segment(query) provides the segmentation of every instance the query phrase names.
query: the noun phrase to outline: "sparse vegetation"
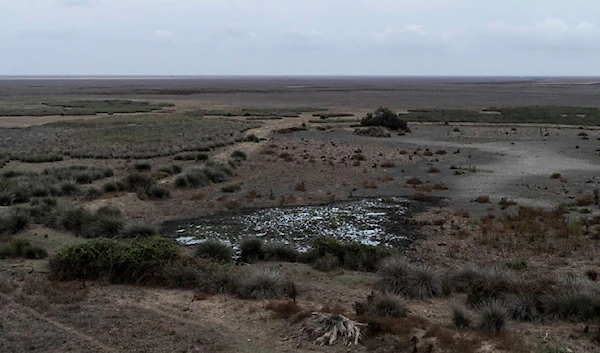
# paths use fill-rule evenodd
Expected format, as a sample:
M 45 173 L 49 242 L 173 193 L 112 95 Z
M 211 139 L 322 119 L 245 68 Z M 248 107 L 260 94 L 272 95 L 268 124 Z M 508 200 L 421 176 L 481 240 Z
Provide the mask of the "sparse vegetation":
M 43 249 L 39 247 L 31 245 L 28 240 L 20 239 L 14 239 L 7 243 L 0 243 L 0 259 L 13 258 L 38 259 L 43 259 L 48 256 L 47 252 Z
M 25 211 L 20 209 L 12 209 L 5 214 L 0 217 L 0 234 L 4 234 L 11 235 L 19 233 L 25 230 L 29 226 L 31 222 L 31 218 L 29 214 Z

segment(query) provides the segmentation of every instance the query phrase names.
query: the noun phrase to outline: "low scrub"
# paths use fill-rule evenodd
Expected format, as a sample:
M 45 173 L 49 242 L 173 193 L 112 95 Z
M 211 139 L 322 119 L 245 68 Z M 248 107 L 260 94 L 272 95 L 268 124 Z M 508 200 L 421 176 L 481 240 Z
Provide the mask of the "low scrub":
M 62 248 L 50 261 L 51 274 L 53 278 L 64 281 L 80 279 L 94 280 L 99 279 L 104 279 L 112 283 L 142 284 L 159 285 L 167 282 L 165 271 L 166 266 L 179 257 L 178 247 L 170 240 L 158 237 L 151 238 L 137 239 L 128 242 L 105 239 L 96 239 L 84 243 L 71 245 Z
M 0 259 L 13 258 L 38 259 L 43 259 L 48 256 L 47 252 L 43 249 L 39 247 L 31 245 L 27 240 L 19 239 L 14 239 L 7 243 L 0 243 Z
M 392 130 L 406 130 L 408 126 L 406 121 L 401 119 L 398 115 L 389 109 L 387 108 L 381 107 L 373 112 L 367 114 L 361 121 L 361 126 L 382 126 L 388 128 Z
M 0 217 L 0 234 L 4 234 L 11 235 L 19 233 L 23 231 L 28 228 L 31 222 L 31 218 L 29 213 L 23 210 L 19 209 L 14 209 L 5 214 Z
M 335 265 L 333 258 L 337 258 L 337 264 L 341 267 L 351 270 L 366 271 L 375 271 L 379 262 L 386 257 L 391 256 L 392 250 L 384 246 L 374 246 L 362 244 L 358 242 L 341 242 L 329 237 L 314 238 L 311 244 L 311 248 L 305 256 L 305 260 L 317 267 L 321 267 L 319 262 L 330 262 Z
M 58 224 L 61 228 L 74 234 L 86 238 L 111 238 L 118 237 L 123 229 L 124 223 L 119 210 L 113 207 L 105 206 L 94 213 L 81 207 L 77 207 L 65 210 L 58 216 Z

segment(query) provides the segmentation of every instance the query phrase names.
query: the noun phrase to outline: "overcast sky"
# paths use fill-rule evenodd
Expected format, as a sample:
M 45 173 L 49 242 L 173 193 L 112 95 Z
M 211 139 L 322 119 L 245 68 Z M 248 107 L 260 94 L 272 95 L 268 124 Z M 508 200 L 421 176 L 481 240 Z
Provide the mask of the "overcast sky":
M 600 75 L 600 1 L 590 0 L 0 0 L 0 75 L 527 75 Z

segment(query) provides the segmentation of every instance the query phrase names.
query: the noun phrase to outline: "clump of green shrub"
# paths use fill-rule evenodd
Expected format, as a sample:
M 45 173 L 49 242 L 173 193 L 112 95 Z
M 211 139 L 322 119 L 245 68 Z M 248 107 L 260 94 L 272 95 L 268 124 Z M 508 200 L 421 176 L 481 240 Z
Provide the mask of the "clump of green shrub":
M 133 164 L 133 169 L 137 172 L 143 173 L 144 172 L 150 172 L 152 169 L 152 165 L 147 162 L 137 162 Z
M 231 262 L 233 256 L 235 252 L 231 246 L 216 240 L 209 239 L 200 243 L 196 246 L 196 256 L 207 259 L 224 262 Z
M 406 121 L 401 119 L 398 115 L 389 109 L 387 108 L 381 107 L 376 110 L 367 114 L 361 121 L 361 125 L 366 126 L 382 126 L 388 128 L 392 130 L 407 130 L 408 126 Z
M 337 262 L 340 266 L 350 270 L 369 271 L 375 271 L 379 262 L 392 254 L 392 250 L 383 246 L 375 246 L 367 245 L 357 242 L 341 242 L 331 237 L 320 237 L 312 240 L 311 244 L 311 248 L 305 256 L 306 261 L 315 265 L 316 261 L 323 262 L 317 265 L 325 265 L 325 257 L 328 253 L 327 260 L 333 265 L 332 256 L 337 258 Z
M 197 188 L 202 187 L 208 185 L 209 181 L 208 177 L 206 175 L 203 170 L 197 169 L 193 169 L 183 175 L 179 176 L 175 179 L 174 184 L 176 188 Z
M 85 200 L 90 201 L 97 199 L 102 196 L 103 192 L 99 189 L 94 187 L 90 187 L 84 192 L 83 196 Z
M 209 180 L 214 183 L 222 183 L 228 181 L 230 177 L 233 173 L 232 169 L 228 166 L 224 164 L 220 163 L 209 163 L 204 169 L 204 173 Z
M 84 243 L 71 245 L 62 248 L 50 261 L 51 274 L 53 278 L 64 281 L 80 279 L 87 279 L 91 280 L 104 279 L 112 283 L 162 285 L 169 282 L 164 271 L 166 267 L 179 257 L 179 250 L 173 241 L 158 237 L 136 239 L 129 241 L 120 241 L 105 239 L 96 239 Z
M 19 233 L 23 231 L 29 227 L 31 220 L 29 213 L 24 210 L 20 209 L 12 209 L 7 213 L 1 216 L 0 217 L 0 234 L 4 234 L 11 235 Z
M 117 237 L 121 232 L 123 228 L 123 221 L 119 210 L 111 206 L 104 206 L 94 213 L 86 209 L 79 207 L 63 210 L 58 219 L 58 224 L 61 228 L 74 234 L 80 236 L 87 238 L 100 238 L 98 237 L 110 238 Z
M 43 259 L 48 256 L 47 252 L 43 249 L 39 247 L 31 245 L 28 240 L 20 239 L 14 239 L 9 242 L 4 244 L 0 243 L 0 259 L 13 258 L 39 259 Z
M 246 152 L 239 150 L 235 150 L 235 151 L 231 153 L 231 157 L 234 159 L 238 160 L 242 160 L 243 161 L 247 159 L 247 155 Z
M 111 181 L 104 183 L 102 188 L 105 193 L 122 192 L 127 190 L 127 185 L 122 181 Z
M 233 185 L 228 185 L 221 188 L 221 191 L 225 193 L 233 193 L 238 192 L 241 190 L 241 186 L 238 184 L 231 184 Z
M 176 160 L 183 160 L 187 161 L 191 160 L 200 161 L 205 161 L 209 159 L 209 155 L 205 153 L 180 153 L 173 158 Z

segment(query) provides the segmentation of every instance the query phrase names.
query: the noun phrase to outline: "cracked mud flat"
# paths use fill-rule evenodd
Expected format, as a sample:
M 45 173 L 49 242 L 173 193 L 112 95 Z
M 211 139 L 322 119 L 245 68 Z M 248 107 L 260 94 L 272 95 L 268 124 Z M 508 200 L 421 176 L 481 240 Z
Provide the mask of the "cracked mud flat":
M 325 236 L 344 241 L 355 241 L 368 245 L 385 245 L 395 247 L 404 247 L 413 239 L 413 232 L 408 216 L 409 202 L 402 198 L 369 198 L 355 201 L 327 205 L 265 208 L 235 215 L 227 214 L 201 219 L 167 222 L 163 225 L 164 233 L 185 245 L 193 245 L 209 239 L 217 239 L 236 247 L 244 237 L 256 237 L 275 242 L 282 242 L 293 245 L 298 250 L 307 250 L 312 238 Z

